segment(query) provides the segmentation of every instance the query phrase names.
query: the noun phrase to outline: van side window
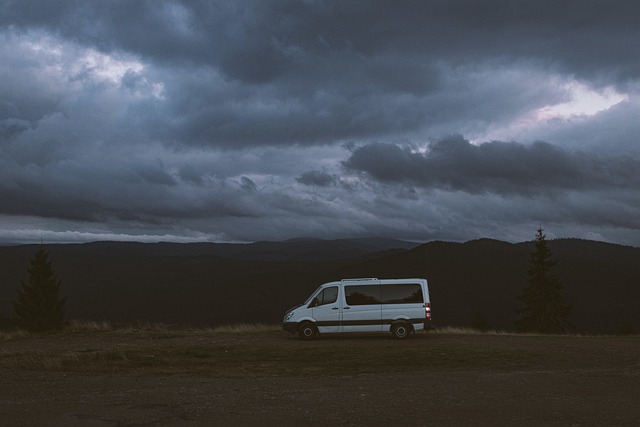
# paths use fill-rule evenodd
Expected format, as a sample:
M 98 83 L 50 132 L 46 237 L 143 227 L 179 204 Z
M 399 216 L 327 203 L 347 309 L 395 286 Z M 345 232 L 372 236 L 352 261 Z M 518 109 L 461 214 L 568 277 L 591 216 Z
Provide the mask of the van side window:
M 381 303 L 380 296 L 380 286 L 376 285 L 371 285 L 367 286 L 363 285 L 355 285 L 353 286 L 345 286 L 345 296 L 347 305 L 368 305 L 379 304 Z
M 345 286 L 345 297 L 347 305 L 397 304 L 424 303 L 422 287 L 416 283 L 409 283 L 405 284 L 381 285 L 359 285 Z
M 324 305 L 334 303 L 337 301 L 338 291 L 338 286 L 334 286 L 330 287 L 324 289 L 317 297 L 318 305 Z
M 419 303 L 424 303 L 422 288 L 419 284 L 393 284 L 395 285 L 383 286 L 381 288 L 381 299 L 383 304 L 396 304 Z

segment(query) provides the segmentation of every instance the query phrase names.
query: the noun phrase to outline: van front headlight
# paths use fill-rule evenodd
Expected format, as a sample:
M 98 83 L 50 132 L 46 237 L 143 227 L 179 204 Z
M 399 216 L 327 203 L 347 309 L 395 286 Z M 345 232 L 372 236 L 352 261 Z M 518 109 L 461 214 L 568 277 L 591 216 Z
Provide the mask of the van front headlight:
M 284 322 L 288 322 L 293 316 L 294 315 L 294 311 L 291 311 L 287 313 L 286 314 L 284 318 Z

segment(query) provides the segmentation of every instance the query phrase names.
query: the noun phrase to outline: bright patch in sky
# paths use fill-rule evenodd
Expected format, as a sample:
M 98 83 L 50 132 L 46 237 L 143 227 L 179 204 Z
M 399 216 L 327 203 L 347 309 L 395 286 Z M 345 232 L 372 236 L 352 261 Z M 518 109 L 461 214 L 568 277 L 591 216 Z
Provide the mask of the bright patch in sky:
M 112 87 L 119 87 L 126 86 L 130 92 L 138 96 L 150 96 L 160 99 L 164 99 L 164 83 L 150 81 L 145 74 L 145 65 L 133 56 L 129 55 L 109 54 L 100 52 L 92 48 L 81 48 L 71 43 L 61 41 L 53 37 L 39 37 L 33 41 L 26 40 L 18 45 L 25 55 L 32 59 L 40 79 L 44 81 L 48 80 L 57 82 L 57 87 L 70 83 L 76 85 L 75 90 L 86 90 L 86 84 L 105 84 Z
M 627 95 L 619 93 L 610 86 L 601 91 L 594 90 L 583 84 L 575 82 L 571 82 L 566 85 L 565 89 L 569 94 L 571 98 L 569 101 L 558 104 L 547 106 L 537 110 L 537 118 L 540 120 L 547 120 L 553 118 L 568 118 L 574 116 L 588 115 L 589 116 L 605 110 L 628 98 Z
M 629 98 L 627 94 L 617 92 L 613 87 L 607 87 L 601 90 L 597 90 L 576 81 L 570 81 L 559 86 L 558 91 L 566 94 L 567 101 L 549 105 L 529 111 L 511 122 L 490 127 L 486 132 L 471 136 L 471 142 L 477 145 L 487 141 L 498 140 L 508 141 L 519 140 L 533 140 L 538 139 L 538 131 L 548 127 L 551 121 L 569 122 L 573 119 L 586 119 L 608 109 Z
M 123 78 L 126 73 L 131 72 L 139 73 L 144 69 L 143 65 L 137 61 L 133 61 L 121 60 L 109 55 L 98 52 L 92 49 L 88 49 L 77 61 L 74 65 L 79 74 L 86 72 L 91 74 L 97 80 L 106 80 L 116 84 Z
M 34 58 L 39 57 L 49 68 L 53 67 L 59 73 L 65 73 L 70 77 L 77 77 L 85 75 L 89 75 L 97 81 L 109 81 L 113 83 L 118 83 L 127 72 L 142 72 L 145 66 L 137 60 L 129 60 L 102 53 L 92 48 L 80 49 L 68 43 L 61 42 L 51 37 L 43 37 L 34 41 L 26 41 L 21 45 L 25 50 L 29 50 L 34 54 Z

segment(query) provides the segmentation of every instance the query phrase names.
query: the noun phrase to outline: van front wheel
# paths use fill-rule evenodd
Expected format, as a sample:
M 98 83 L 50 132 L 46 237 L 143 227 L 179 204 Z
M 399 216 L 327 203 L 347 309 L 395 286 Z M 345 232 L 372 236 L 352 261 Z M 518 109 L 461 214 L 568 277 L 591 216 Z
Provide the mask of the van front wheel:
M 301 324 L 299 328 L 298 329 L 298 334 L 302 339 L 309 340 L 316 338 L 318 332 L 316 326 L 309 322 L 304 322 L 306 323 Z
M 403 322 L 399 322 L 392 325 L 391 330 L 392 335 L 397 339 L 405 339 L 409 336 L 411 332 L 411 328 L 407 323 Z

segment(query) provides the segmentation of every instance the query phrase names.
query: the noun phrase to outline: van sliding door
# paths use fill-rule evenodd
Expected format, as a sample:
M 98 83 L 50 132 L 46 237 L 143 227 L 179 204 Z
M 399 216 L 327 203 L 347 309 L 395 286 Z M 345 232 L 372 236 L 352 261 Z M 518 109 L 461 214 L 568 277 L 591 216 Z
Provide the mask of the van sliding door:
M 342 328 L 343 332 L 369 332 L 382 331 L 382 320 L 380 296 L 380 285 L 347 285 L 344 287 L 345 293 L 345 299 L 342 312 Z

